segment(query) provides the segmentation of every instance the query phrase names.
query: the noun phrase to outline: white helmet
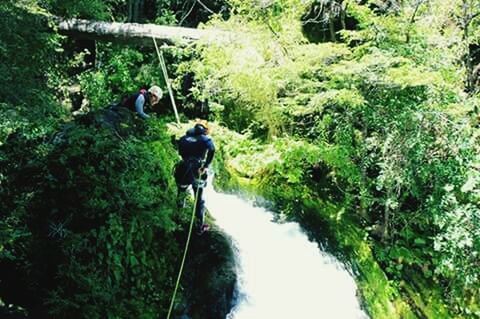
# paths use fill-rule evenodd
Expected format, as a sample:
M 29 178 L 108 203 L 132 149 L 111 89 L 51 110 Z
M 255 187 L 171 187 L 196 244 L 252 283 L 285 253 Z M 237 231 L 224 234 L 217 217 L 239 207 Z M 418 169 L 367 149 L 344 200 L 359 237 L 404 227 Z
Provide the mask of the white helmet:
M 155 95 L 158 99 L 159 101 L 162 98 L 163 94 L 161 88 L 155 85 L 154 85 L 148 89 L 148 92 L 153 95 Z

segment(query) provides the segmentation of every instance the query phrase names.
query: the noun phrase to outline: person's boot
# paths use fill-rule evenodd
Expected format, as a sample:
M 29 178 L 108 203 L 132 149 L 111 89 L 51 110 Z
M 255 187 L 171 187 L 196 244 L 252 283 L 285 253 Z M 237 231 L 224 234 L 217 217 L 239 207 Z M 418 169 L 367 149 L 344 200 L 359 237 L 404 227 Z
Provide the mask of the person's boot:
M 195 222 L 195 227 L 196 233 L 197 235 L 201 235 L 209 229 L 209 225 L 204 223 L 203 220 L 201 221 L 197 219 Z
M 198 228 L 197 232 L 197 236 L 198 234 L 199 236 L 203 234 L 204 233 L 209 230 L 209 225 L 207 224 L 203 224 Z

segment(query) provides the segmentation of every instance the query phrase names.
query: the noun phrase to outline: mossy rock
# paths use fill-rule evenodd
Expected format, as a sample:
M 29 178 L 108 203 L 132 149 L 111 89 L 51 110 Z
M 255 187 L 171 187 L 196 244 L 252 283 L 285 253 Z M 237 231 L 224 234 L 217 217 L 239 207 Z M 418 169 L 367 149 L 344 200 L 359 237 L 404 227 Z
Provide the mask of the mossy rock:
M 193 319 L 209 318 L 210 319 L 224 319 L 231 309 L 233 305 L 233 296 L 237 279 L 234 255 L 232 249 L 231 240 L 224 233 L 213 227 L 213 229 L 200 236 L 196 234 L 192 234 L 190 245 L 183 275 L 182 284 L 185 290 L 183 294 L 186 300 L 183 305 L 183 309 L 178 309 L 185 315 Z

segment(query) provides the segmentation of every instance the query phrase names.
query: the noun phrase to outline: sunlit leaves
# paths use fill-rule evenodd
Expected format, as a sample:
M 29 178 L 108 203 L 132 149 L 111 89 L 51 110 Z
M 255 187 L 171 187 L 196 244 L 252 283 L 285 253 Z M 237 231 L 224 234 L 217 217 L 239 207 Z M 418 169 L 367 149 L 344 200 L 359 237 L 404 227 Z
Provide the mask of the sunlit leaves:
M 417 270 L 427 278 L 456 284 L 444 289 L 454 294 L 461 294 L 457 287 L 471 286 L 473 270 L 467 275 L 463 267 L 471 269 L 477 260 L 466 256 L 478 251 L 472 232 L 470 215 L 476 215 L 478 179 L 471 168 L 468 178 L 465 174 L 465 167 L 479 150 L 473 148 L 474 132 L 465 116 L 478 108 L 475 98 L 468 98 L 462 93 L 464 70 L 458 67 L 460 33 L 451 16 L 455 3 L 451 1 L 404 1 L 393 11 L 376 11 L 356 3 L 349 3 L 347 11 L 359 21 L 358 30 L 341 32 L 348 45 L 326 43 L 319 45 L 307 44 L 286 34 L 285 11 L 275 9 L 271 2 L 258 3 L 250 12 L 237 2 L 239 17 L 215 25 L 242 31 L 242 41 L 219 48 L 202 50 L 201 63 L 196 62 L 191 69 L 198 76 L 197 95 L 205 97 L 214 92 L 215 102 L 223 106 L 223 111 L 217 113 L 231 128 L 242 130 L 248 127 L 258 136 L 266 135 L 270 145 L 258 148 L 250 145 L 237 151 L 228 162 L 240 175 L 259 180 L 260 188 L 267 189 L 282 198 L 305 198 L 344 191 L 336 200 L 344 200 L 344 215 L 359 215 L 369 227 L 371 237 L 377 239 L 376 255 L 392 278 L 400 278 L 408 271 Z M 321 179 L 314 182 L 307 172 L 314 167 L 321 172 Z M 275 19 L 283 23 L 282 28 L 271 22 L 271 27 L 278 34 L 271 34 L 263 25 Z M 449 204 L 445 193 L 453 193 L 457 201 Z M 455 239 L 461 247 L 447 244 Z

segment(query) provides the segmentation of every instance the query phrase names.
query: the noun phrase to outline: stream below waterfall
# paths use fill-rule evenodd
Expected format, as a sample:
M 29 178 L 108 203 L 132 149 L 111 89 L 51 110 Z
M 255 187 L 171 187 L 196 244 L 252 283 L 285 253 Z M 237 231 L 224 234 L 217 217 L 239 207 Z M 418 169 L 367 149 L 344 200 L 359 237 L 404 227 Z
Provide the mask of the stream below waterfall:
M 238 267 L 238 278 L 235 305 L 226 319 L 243 319 L 290 318 L 303 319 L 326 318 L 369 318 L 361 308 L 356 293 L 357 289 L 355 281 L 344 265 L 331 255 L 321 250 L 317 243 L 310 241 L 297 223 L 290 222 L 280 223 L 275 222 L 273 213 L 252 204 L 236 196 L 215 192 L 210 182 L 205 191 L 206 206 L 219 227 L 232 238 Z

